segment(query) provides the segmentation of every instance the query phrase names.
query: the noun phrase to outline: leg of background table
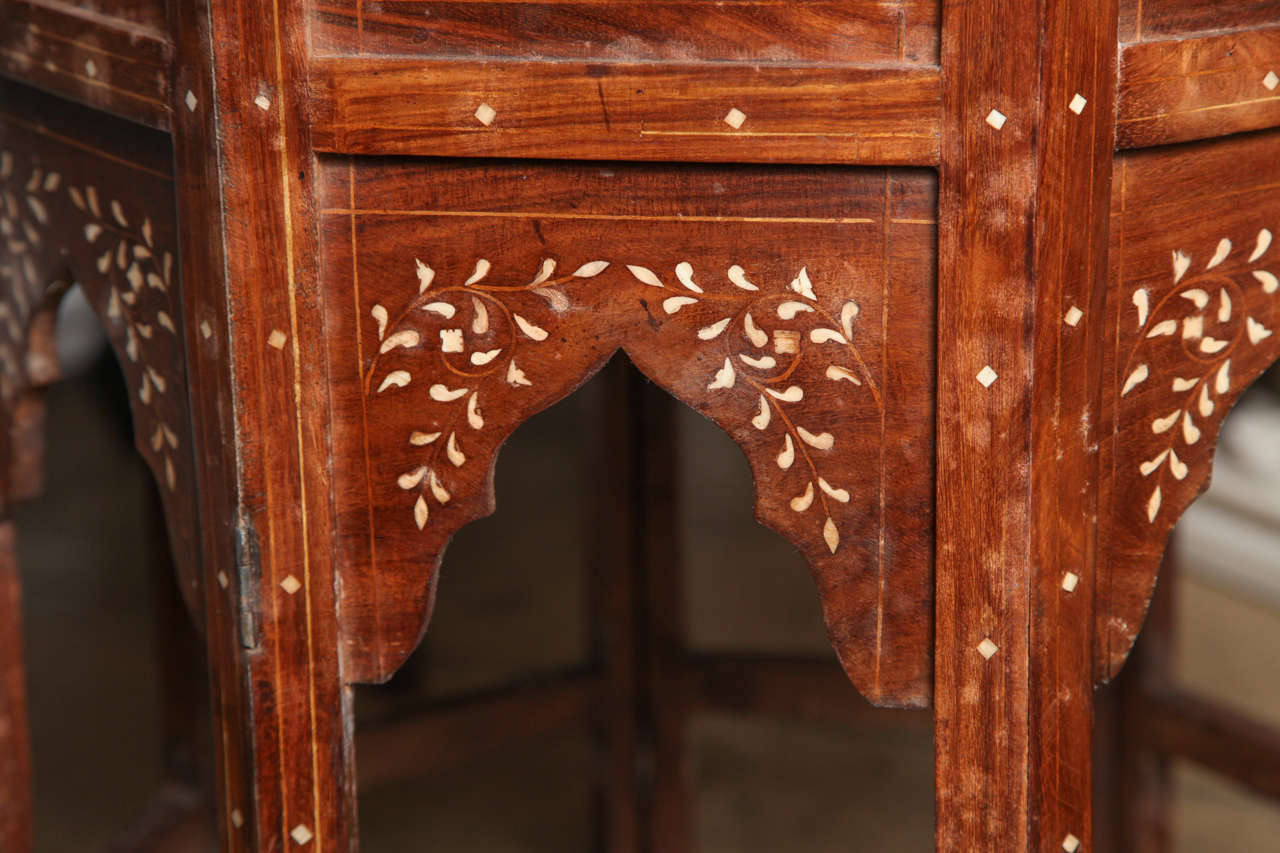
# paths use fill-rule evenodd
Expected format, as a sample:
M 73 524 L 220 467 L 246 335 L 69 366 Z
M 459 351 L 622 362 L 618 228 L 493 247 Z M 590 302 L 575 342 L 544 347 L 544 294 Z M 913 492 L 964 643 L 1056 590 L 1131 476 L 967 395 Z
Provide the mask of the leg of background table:
M 636 644 L 637 522 L 634 510 L 635 468 L 632 450 L 636 426 L 631 414 L 629 392 L 632 370 L 622 359 L 616 359 L 603 370 L 603 408 L 604 434 L 596 444 L 596 458 L 592 459 L 593 481 L 588 496 L 589 540 L 592 546 L 591 565 L 592 646 L 605 673 L 597 737 L 604 758 L 597 800 L 596 849 L 610 853 L 637 853 L 639 841 L 638 792 L 636 769 L 637 726 Z
M 18 570 L 15 527 L 11 521 L 0 523 L 0 853 L 27 853 L 31 850 L 33 828 L 32 823 L 31 770 L 23 652 L 21 608 L 21 585 Z
M 633 394 L 635 417 L 640 426 L 636 433 L 640 480 L 642 607 L 640 652 L 642 659 L 640 681 L 642 711 L 652 752 L 652 784 L 650 788 L 646 826 L 649 836 L 645 850 L 655 853 L 687 853 L 692 849 L 687 754 L 685 736 L 690 707 L 682 662 L 686 654 L 683 582 L 679 553 L 678 484 L 679 457 L 676 427 L 676 401 L 659 388 L 633 372 Z
M 942 75 L 943 107 L 939 211 L 939 292 L 935 688 L 938 849 L 946 851 L 1091 851 L 1091 748 L 1093 676 L 1093 564 L 1096 505 L 1096 425 L 1099 401 L 1114 108 L 1117 9 L 1114 0 L 946 0 L 943 11 Z

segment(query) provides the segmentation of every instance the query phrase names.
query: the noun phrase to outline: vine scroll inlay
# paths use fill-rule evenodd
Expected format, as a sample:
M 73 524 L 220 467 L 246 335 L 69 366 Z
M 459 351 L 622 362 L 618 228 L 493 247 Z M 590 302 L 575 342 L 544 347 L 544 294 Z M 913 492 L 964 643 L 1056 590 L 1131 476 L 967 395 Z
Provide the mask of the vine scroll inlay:
M 755 478 L 757 518 L 792 541 L 811 563 L 834 645 L 858 686 L 876 701 L 921 703 L 927 696 L 929 630 L 918 617 L 930 604 L 932 552 L 932 182 L 929 175 L 865 170 L 667 169 L 636 166 L 584 169 L 546 165 L 452 164 L 445 170 L 410 164 L 344 164 L 329 171 L 324 236 L 328 303 L 352 306 L 329 314 L 330 363 L 353 365 L 350 386 L 335 389 L 335 485 L 339 493 L 348 663 L 360 678 L 385 678 L 417 642 L 432 600 L 435 566 L 450 536 L 465 523 L 493 512 L 492 473 L 497 448 L 520 423 L 575 390 L 620 348 L 653 381 L 715 422 L 742 447 Z

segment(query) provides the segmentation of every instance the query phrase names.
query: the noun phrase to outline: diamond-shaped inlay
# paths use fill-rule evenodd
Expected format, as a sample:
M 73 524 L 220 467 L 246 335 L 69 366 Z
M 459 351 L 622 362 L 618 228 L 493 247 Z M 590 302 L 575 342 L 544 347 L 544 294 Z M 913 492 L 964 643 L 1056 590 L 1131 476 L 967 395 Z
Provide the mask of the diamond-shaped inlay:
M 230 814 L 230 818 L 231 822 L 236 829 L 241 828 L 244 824 L 244 818 L 242 812 L 238 809 L 233 809 Z
M 269 336 L 267 342 L 269 346 L 278 349 L 283 349 L 288 337 L 280 329 L 274 329 Z
M 87 75 L 91 78 L 97 77 L 97 67 L 93 60 L 89 58 L 86 62 L 84 67 Z
M 1068 109 L 1077 115 L 1080 115 L 1089 101 L 1080 94 L 1076 93 L 1069 104 Z
M 741 128 L 747 117 L 743 112 L 736 108 L 732 108 L 723 118 L 724 123 L 736 130 Z
M 1062 842 L 1062 849 L 1068 853 L 1075 853 L 1079 850 L 1081 843 L 1080 839 L 1072 834 L 1068 834 Z
M 1264 86 L 1269 90 L 1274 91 L 1280 83 L 1280 76 L 1277 75 L 1275 71 L 1269 71 L 1262 81 Z
M 486 103 L 482 103 L 475 111 L 474 116 L 480 123 L 486 126 L 490 126 L 496 116 L 496 110 Z
M 1064 318 L 1065 323 L 1069 326 L 1076 327 L 1084 315 L 1082 311 L 1077 306 L 1072 306 L 1067 312 Z
M 185 97 L 185 103 L 189 111 L 194 112 L 198 104 L 198 100 L 192 91 L 188 90 Z
M 1076 588 L 1080 579 L 1078 575 L 1073 572 L 1068 572 L 1064 575 L 1061 586 L 1067 592 L 1073 592 Z
M 300 846 L 308 844 L 312 840 L 313 835 L 309 828 L 302 824 L 298 824 L 290 833 L 291 838 Z
M 984 658 L 989 660 L 998 650 L 998 646 L 989 638 L 984 638 L 976 648 Z
M 207 321 L 202 321 L 199 328 L 202 335 L 205 339 L 211 338 L 213 333 L 211 327 Z
M 225 572 L 219 571 L 217 575 L 217 581 L 220 587 L 225 590 L 229 587 L 229 579 Z
M 302 584 L 294 575 L 290 574 L 279 584 L 289 595 L 293 595 L 301 588 Z
M 268 110 L 271 104 L 270 98 L 263 94 L 259 94 L 253 101 L 254 104 L 264 111 Z
M 997 380 L 998 375 L 994 369 L 988 364 L 977 374 L 977 380 L 985 387 L 989 387 Z
M 997 130 L 1001 130 L 1007 121 L 1007 117 L 998 110 L 992 109 L 986 118 L 986 123 Z

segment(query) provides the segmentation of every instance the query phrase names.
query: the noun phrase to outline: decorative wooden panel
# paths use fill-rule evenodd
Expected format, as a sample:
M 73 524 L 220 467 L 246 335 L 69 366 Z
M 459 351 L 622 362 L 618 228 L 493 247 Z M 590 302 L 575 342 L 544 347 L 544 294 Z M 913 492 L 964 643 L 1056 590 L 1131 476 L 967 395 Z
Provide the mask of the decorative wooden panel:
M 439 556 L 458 527 L 493 510 L 492 473 L 496 450 L 520 422 L 574 390 L 620 347 L 657 383 L 716 422 L 742 447 L 755 476 L 757 517 L 792 540 L 811 562 L 834 645 L 855 683 L 874 701 L 920 704 L 927 700 L 931 587 L 934 184 L 929 173 L 841 169 L 684 168 L 329 161 L 321 178 L 323 264 L 334 401 L 334 470 L 348 667 L 356 680 L 386 678 L 416 644 L 430 608 Z
M 312 67 L 316 148 L 334 153 L 549 157 L 596 160 L 608 158 L 754 162 L 853 162 L 865 164 L 932 164 L 938 162 L 938 70 L 902 67 L 855 68 L 759 65 L 731 71 L 712 65 L 681 66 L 669 63 L 473 62 L 342 57 L 319 60 Z
M 0 72 L 75 100 L 156 128 L 168 128 L 170 116 L 168 103 L 171 53 L 162 0 L 118 0 L 90 3 L 40 2 L 36 0 L 0 0 Z
M 320 0 L 314 5 L 313 32 L 319 50 L 450 58 L 535 58 L 553 60 L 785 63 L 794 62 L 852 64 L 905 63 L 936 64 L 940 4 L 935 0 L 892 0 L 872 3 L 841 0 L 794 0 L 788 2 L 669 0 L 627 0 L 563 2 L 510 2 L 506 0 L 386 0 L 376 4 L 355 0 Z
M 1120 105 L 1117 120 L 1117 143 L 1120 148 L 1142 147 L 1211 137 L 1280 125 L 1280 26 L 1194 38 L 1176 38 L 1125 45 L 1121 54 Z
M 1216 438 L 1223 419 L 1244 388 L 1280 355 L 1280 246 L 1273 237 L 1280 232 L 1280 170 L 1274 157 L 1280 135 L 1271 133 L 1125 155 L 1118 160 L 1113 206 L 1112 269 L 1108 313 L 1111 323 L 1103 415 L 1106 437 L 1100 449 L 1103 487 L 1100 502 L 1098 614 L 1099 668 L 1108 677 L 1118 670 L 1141 626 L 1168 535 L 1183 510 L 1208 484 Z
M 1280 3 L 1275 0 L 1124 0 L 1120 4 L 1119 38 L 1124 42 L 1226 30 L 1242 30 L 1247 28 L 1272 25 L 1280 18 Z
M 159 134 L 87 114 L 81 110 L 6 84 L 0 87 L 0 101 L 15 112 L 0 112 L 0 283 L 0 398 L 10 411 L 28 388 L 52 381 L 58 375 L 52 340 L 52 313 L 69 284 L 78 282 L 99 315 L 120 362 L 128 386 L 138 448 L 157 479 L 166 508 L 172 545 L 182 573 L 184 594 L 194 603 L 196 592 L 192 467 L 184 349 L 175 255 L 175 223 L 166 139 Z M 93 144 L 66 135 L 86 125 L 96 131 Z M 38 113 L 43 124 L 32 125 L 19 115 Z

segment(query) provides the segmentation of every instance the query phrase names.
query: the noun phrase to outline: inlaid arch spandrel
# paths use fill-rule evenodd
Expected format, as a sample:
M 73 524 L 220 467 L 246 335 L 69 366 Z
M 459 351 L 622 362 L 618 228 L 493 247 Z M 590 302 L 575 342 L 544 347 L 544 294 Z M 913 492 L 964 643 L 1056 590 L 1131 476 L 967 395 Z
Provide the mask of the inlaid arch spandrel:
M 172 185 L 165 156 L 151 156 L 153 145 L 137 144 L 139 130 L 128 129 L 130 142 L 105 140 L 102 150 L 83 142 L 70 143 L 56 130 L 70 107 L 58 107 L 44 127 L 10 116 L 0 116 L 0 234 L 5 242 L 0 258 L 0 395 L 7 410 L 29 389 L 43 385 L 58 377 L 52 332 L 57 303 L 72 283 L 78 283 L 101 320 L 128 385 L 137 447 L 154 474 L 165 506 L 171 540 L 189 604 L 198 596 L 194 541 L 194 488 L 181 309 L 176 272 L 176 243 Z M 130 146 L 144 156 L 130 160 Z
M 334 472 L 343 563 L 347 653 L 357 678 L 386 678 L 412 649 L 426 624 L 438 559 L 454 531 L 493 510 L 492 471 L 499 445 L 524 420 L 575 390 L 619 348 L 650 378 L 724 428 L 743 449 L 755 476 L 757 516 L 806 554 L 817 581 L 833 643 L 858 687 L 878 701 L 921 703 L 927 693 L 932 530 L 933 183 L 929 175 L 868 170 L 668 169 L 633 166 L 394 165 L 330 163 L 321 193 L 330 364 L 336 376 Z
M 1110 341 L 1105 385 L 1099 544 L 1098 628 L 1100 673 L 1106 678 L 1119 670 L 1142 623 L 1168 536 L 1184 510 L 1208 485 L 1218 433 L 1226 415 L 1248 385 L 1280 356 L 1280 204 L 1274 194 L 1280 175 L 1274 164 L 1274 134 L 1123 157 L 1117 177 L 1108 314 Z

